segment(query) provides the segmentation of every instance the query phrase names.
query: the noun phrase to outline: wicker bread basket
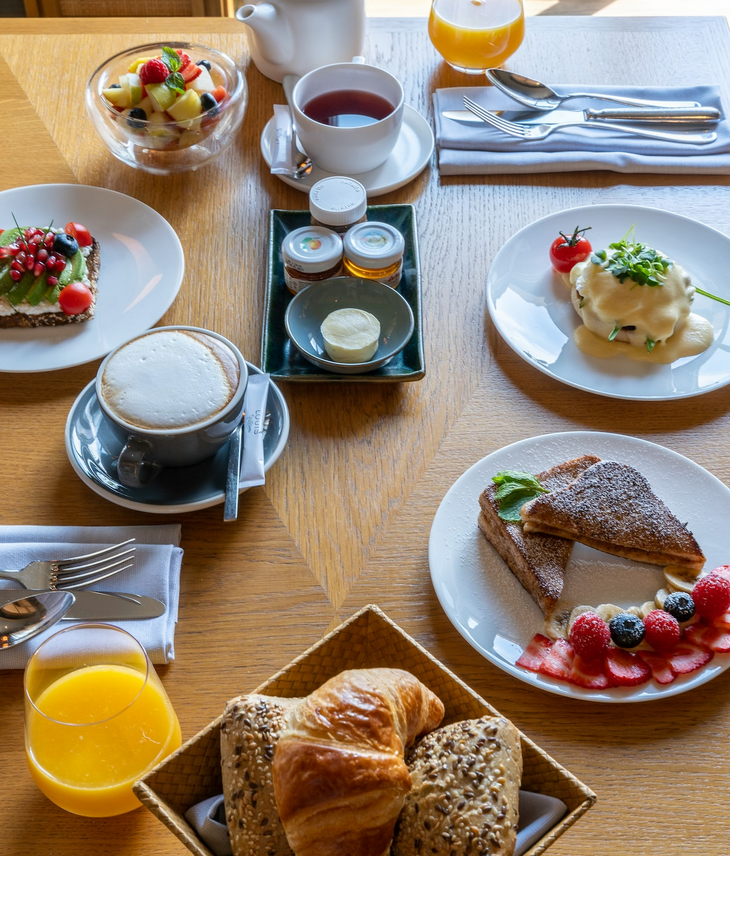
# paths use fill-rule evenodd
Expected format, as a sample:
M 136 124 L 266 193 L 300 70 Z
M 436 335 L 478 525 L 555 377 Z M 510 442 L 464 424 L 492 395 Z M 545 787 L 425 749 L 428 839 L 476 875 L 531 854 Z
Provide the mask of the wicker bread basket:
M 255 689 L 255 693 L 287 697 L 303 697 L 345 668 L 394 667 L 408 670 L 439 696 L 445 705 L 444 724 L 495 713 L 495 709 L 462 682 L 375 606 L 365 607 L 287 666 Z M 143 804 L 195 855 L 212 855 L 184 818 L 184 812 L 196 803 L 221 793 L 220 733 L 221 715 L 133 786 L 134 792 Z M 525 855 L 540 855 L 584 813 L 595 803 L 596 795 L 525 736 L 521 735 L 524 766 L 522 788 L 561 799 L 569 807 L 565 817 L 536 843 Z

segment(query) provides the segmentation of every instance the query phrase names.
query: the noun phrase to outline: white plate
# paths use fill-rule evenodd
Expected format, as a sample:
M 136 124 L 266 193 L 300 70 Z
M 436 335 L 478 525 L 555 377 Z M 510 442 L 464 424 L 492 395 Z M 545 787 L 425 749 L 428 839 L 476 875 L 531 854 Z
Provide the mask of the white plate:
M 376 169 L 352 176 L 365 186 L 368 197 L 375 197 L 401 187 L 411 181 L 425 168 L 433 153 L 434 139 L 432 131 L 428 123 L 418 111 L 405 104 L 401 131 L 396 145 L 389 159 Z M 298 180 L 286 175 L 277 175 L 281 180 L 299 190 L 308 193 L 312 186 L 324 178 L 331 177 L 331 173 L 314 165 L 311 175 Z M 274 118 L 272 117 L 263 130 L 260 144 L 262 154 L 268 166 L 272 163 L 275 137 Z
M 709 665 L 663 686 L 651 681 L 641 686 L 592 691 L 518 668 L 514 664 L 536 633 L 545 631 L 542 612 L 477 527 L 478 497 L 499 470 L 513 469 L 536 473 L 564 461 L 587 453 L 629 464 L 648 476 L 653 489 L 681 521 L 687 521 L 707 558 L 706 571 L 730 562 L 726 531 L 730 515 L 730 491 L 722 482 L 694 462 L 660 445 L 625 436 L 598 432 L 570 432 L 535 437 L 502 448 L 473 465 L 447 492 L 434 519 L 429 540 L 429 565 L 434 588 L 446 614 L 462 636 L 489 661 L 524 682 L 551 693 L 598 702 L 640 702 L 671 696 L 708 682 L 730 666 L 730 654 L 715 654 Z M 661 568 L 617 558 L 576 543 L 568 566 L 562 599 L 591 605 L 612 601 L 624 606 L 652 599 L 657 589 L 664 586 Z
M 0 372 L 36 372 L 58 370 L 82 364 L 102 357 L 119 344 L 154 326 L 173 303 L 183 278 L 185 257 L 179 239 L 167 221 L 145 204 L 124 194 L 92 186 L 68 184 L 51 184 L 23 187 L 0 192 L 0 229 L 13 226 L 12 214 L 22 224 L 44 226 L 53 220 L 54 226 L 63 227 L 69 220 L 83 223 L 100 243 L 101 262 L 95 318 L 83 323 L 52 327 L 12 328 L 0 329 Z
M 581 322 L 572 307 L 569 290 L 549 264 L 549 247 L 560 231 L 571 233 L 576 226 L 593 228 L 586 236 L 596 250 L 622 238 L 633 224 L 637 239 L 656 248 L 681 264 L 691 275 L 696 286 L 730 300 L 730 238 L 716 230 L 684 216 L 657 209 L 624 205 L 596 205 L 565 210 L 538 220 L 515 234 L 498 252 L 489 271 L 487 283 L 488 310 L 498 330 L 510 346 L 531 365 L 559 381 L 590 392 L 623 399 L 660 400 L 688 397 L 712 391 L 730 382 L 729 306 L 696 294 L 692 309 L 712 322 L 715 338 L 713 345 L 699 356 L 683 358 L 669 365 L 636 362 L 622 356 L 604 360 L 589 357 L 577 349 L 571 335 Z

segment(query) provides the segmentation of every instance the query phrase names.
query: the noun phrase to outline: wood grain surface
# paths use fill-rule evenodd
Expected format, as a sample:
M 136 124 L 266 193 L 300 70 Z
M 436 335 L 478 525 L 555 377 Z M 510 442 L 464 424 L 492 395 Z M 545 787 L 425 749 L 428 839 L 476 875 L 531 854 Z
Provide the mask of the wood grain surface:
M 439 503 L 456 478 L 487 453 L 525 437 L 566 430 L 603 430 L 647 438 L 685 454 L 730 485 L 730 387 L 695 399 L 661 403 L 625 402 L 590 395 L 550 380 L 517 357 L 496 334 L 485 310 L 485 280 L 493 255 L 518 228 L 559 209 L 594 203 L 635 203 L 687 214 L 730 235 L 730 177 L 640 176 L 585 172 L 544 175 L 440 178 L 434 159 L 419 178 L 377 202 L 415 203 L 420 231 L 427 375 L 421 382 L 399 385 L 281 384 L 292 418 L 291 439 L 264 486 L 242 496 L 239 522 L 224 526 L 221 507 L 181 516 L 184 553 L 176 660 L 161 674 L 188 739 L 221 712 L 228 698 L 257 685 L 360 606 L 372 601 L 599 795 L 598 805 L 552 847 L 550 854 L 724 854 L 730 769 L 723 751 L 730 725 L 730 681 L 727 675 L 678 698 L 639 706 L 610 706 L 563 699 L 530 688 L 492 666 L 465 643 L 445 617 L 431 586 L 426 555 L 430 525 Z M 284 93 L 249 64 L 245 32 L 234 20 L 5 20 L 0 37 L 0 77 L 6 87 L 0 106 L 1 188 L 41 182 L 76 181 L 128 193 L 156 209 L 174 226 L 184 246 L 187 272 L 179 296 L 160 324 L 193 324 L 217 330 L 238 344 L 247 358 L 258 364 L 263 312 L 268 210 L 306 208 L 306 197 L 269 174 L 259 152 L 259 135 Z M 219 162 L 195 174 L 162 178 L 134 171 L 110 157 L 82 110 L 85 79 L 100 61 L 134 43 L 191 38 L 221 48 L 246 67 L 251 99 L 240 137 Z M 530 18 L 525 42 L 510 64 L 516 71 L 539 72 L 545 81 L 632 84 L 689 82 L 722 84 L 725 107 L 730 109 L 729 33 L 723 18 Z M 68 409 L 98 368 L 94 363 L 54 373 L 0 376 L 0 523 L 138 525 L 158 518 L 121 508 L 94 494 L 75 477 L 64 452 L 63 431 Z M 23 752 L 22 672 L 0 671 L 0 768 L 16 774 L 5 786 L 0 816 L 0 851 L 9 854 L 177 854 L 181 845 L 144 809 L 112 820 L 88 820 L 67 815 L 44 798 L 29 778 Z M 444 65 L 429 42 L 422 19 L 370 20 L 366 57 L 401 77 L 408 102 L 429 118 L 434 88 L 471 83 Z M 48 90 L 47 71 L 66 71 L 63 89 Z M 684 835 L 681 847 L 667 840 L 668 824 Z

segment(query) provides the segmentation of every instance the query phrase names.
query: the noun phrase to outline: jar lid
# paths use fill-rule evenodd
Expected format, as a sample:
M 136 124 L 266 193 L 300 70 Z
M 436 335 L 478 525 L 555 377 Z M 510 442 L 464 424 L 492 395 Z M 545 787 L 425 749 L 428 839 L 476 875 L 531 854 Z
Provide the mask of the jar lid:
M 363 185 L 354 179 L 340 176 L 324 178 L 312 187 L 309 194 L 309 205 L 312 216 L 318 221 L 331 226 L 342 226 L 357 222 L 365 215 L 367 208 L 367 194 Z
M 386 267 L 399 261 L 403 255 L 405 242 L 401 233 L 394 227 L 388 224 L 379 222 L 366 222 L 353 226 L 344 236 L 344 247 L 347 258 L 355 264 L 365 268 Z
M 282 242 L 282 254 L 285 264 L 299 271 L 312 273 L 321 272 L 335 265 L 342 257 L 343 252 L 342 241 L 339 235 L 327 228 L 316 226 L 305 226 L 289 233 Z

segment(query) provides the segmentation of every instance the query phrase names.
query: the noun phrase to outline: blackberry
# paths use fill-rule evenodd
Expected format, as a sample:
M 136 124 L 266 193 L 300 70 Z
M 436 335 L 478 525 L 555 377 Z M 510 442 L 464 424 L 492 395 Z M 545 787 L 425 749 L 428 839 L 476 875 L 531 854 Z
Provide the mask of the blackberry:
M 685 592 L 674 592 L 667 597 L 664 602 L 664 611 L 670 614 L 680 623 L 688 621 L 695 615 L 695 605 L 690 595 Z
M 613 617 L 609 622 L 609 626 L 611 638 L 616 645 L 625 649 L 630 649 L 636 647 L 644 639 L 645 629 L 642 620 L 633 614 L 623 613 Z

